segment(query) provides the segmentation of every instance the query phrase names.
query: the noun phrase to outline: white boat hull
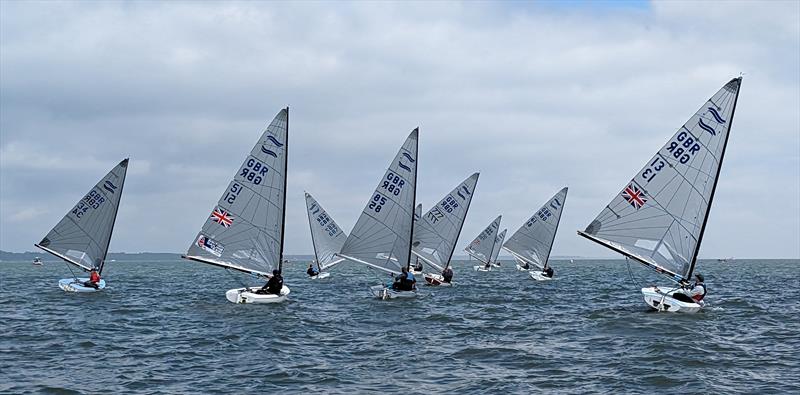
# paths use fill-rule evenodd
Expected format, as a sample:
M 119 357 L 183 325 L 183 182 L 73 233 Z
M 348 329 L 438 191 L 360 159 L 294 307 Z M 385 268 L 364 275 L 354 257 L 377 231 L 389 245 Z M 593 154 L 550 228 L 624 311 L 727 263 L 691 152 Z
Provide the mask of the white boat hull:
M 290 289 L 284 285 L 281 290 L 280 295 L 270 294 L 259 294 L 255 293 L 259 288 L 255 287 L 232 289 L 226 292 L 226 299 L 233 303 L 248 303 L 259 304 L 280 303 L 285 300 L 290 292 Z
M 377 298 L 385 300 L 387 299 L 408 298 L 414 298 L 418 295 L 416 291 L 396 291 L 388 288 L 382 285 L 371 286 L 370 289 L 371 293 Z
M 61 279 L 59 282 L 59 287 L 66 292 L 87 293 L 101 292 L 106 286 L 105 280 L 101 279 L 98 284 L 98 288 L 90 287 L 84 285 L 85 281 L 86 282 L 90 280 L 87 278 L 69 278 L 65 279 Z
M 452 282 L 445 282 L 443 276 L 439 274 L 433 273 L 428 273 L 424 275 L 425 282 L 426 280 L 426 285 L 435 286 L 452 286 Z
M 553 279 L 552 277 L 549 277 L 540 271 L 533 271 L 529 272 L 529 274 L 532 279 L 539 281 L 549 281 Z
M 488 269 L 481 265 L 482 266 L 474 266 L 474 270 L 477 271 L 481 271 L 485 272 L 493 270 L 491 265 Z
M 675 299 L 671 296 L 677 292 L 681 292 L 681 289 L 675 290 L 672 288 L 666 287 L 662 290 L 656 287 L 648 287 L 642 288 L 642 292 L 645 302 L 652 308 L 659 311 L 690 313 L 695 313 L 700 311 L 703 307 L 704 303 L 687 302 Z M 671 290 L 665 294 L 665 290 Z
M 324 279 L 329 277 L 330 276 L 330 272 L 322 272 L 314 276 L 310 276 L 310 279 L 314 280 L 317 279 Z

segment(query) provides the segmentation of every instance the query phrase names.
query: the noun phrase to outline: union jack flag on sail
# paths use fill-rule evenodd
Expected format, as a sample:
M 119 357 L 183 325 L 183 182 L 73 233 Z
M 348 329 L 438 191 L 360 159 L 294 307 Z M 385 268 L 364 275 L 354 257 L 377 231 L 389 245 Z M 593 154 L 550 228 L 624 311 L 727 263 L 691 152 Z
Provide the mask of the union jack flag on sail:
M 221 225 L 226 228 L 231 226 L 234 218 L 230 216 L 228 212 L 225 211 L 220 208 L 216 208 L 212 213 L 210 218 L 215 222 L 219 223 Z
M 635 185 L 631 184 L 622 191 L 622 197 L 632 205 L 637 210 L 641 208 L 647 202 L 647 198 L 644 196 L 644 192 Z

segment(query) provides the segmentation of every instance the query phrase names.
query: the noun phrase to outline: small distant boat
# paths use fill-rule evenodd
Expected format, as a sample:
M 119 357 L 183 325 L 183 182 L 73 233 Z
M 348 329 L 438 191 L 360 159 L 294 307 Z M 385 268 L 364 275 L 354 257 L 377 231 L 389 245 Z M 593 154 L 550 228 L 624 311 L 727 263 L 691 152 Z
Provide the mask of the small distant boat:
M 434 286 L 440 285 L 449 286 L 452 282 L 447 282 L 442 274 L 446 269 L 452 271 L 451 260 L 467 214 L 469 209 L 478 179 L 480 173 L 474 173 L 457 186 L 425 214 L 416 220 L 413 235 L 412 252 L 416 257 L 438 270 L 436 273 L 430 272 L 423 275 L 427 284 Z
M 720 258 L 716 260 L 721 263 L 726 263 L 732 261 L 734 261 L 735 258 L 733 257 L 730 257 L 726 258 Z
M 533 214 L 509 239 L 502 247 L 511 254 L 517 262 L 516 266 L 518 270 L 528 271 L 531 278 L 541 281 L 551 280 L 547 270 L 549 262 L 549 258 L 560 220 L 567 194 L 568 188 L 564 187 Z M 531 270 L 533 265 L 539 270 Z M 552 275 L 552 268 L 549 274 Z
M 388 273 L 393 277 L 399 275 L 404 267 L 408 270 L 411 263 L 411 242 L 416 201 L 417 160 L 418 146 L 418 129 L 414 129 L 399 150 L 373 193 L 350 234 L 347 238 L 338 256 L 357 263 Z M 396 290 L 389 286 L 382 284 L 369 288 L 372 295 L 381 299 L 412 298 L 417 296 L 416 289 L 406 290 Z
M 32 264 L 38 266 L 44 265 L 40 257 L 35 257 L 33 260 Z
M 86 272 L 96 271 L 101 276 L 105 265 L 107 253 L 121 198 L 129 160 L 124 159 L 96 184 L 56 226 L 35 246 Z M 76 277 L 59 280 L 59 287 L 66 292 L 89 293 L 101 291 L 107 286 L 103 278 L 93 287 L 88 277 Z
M 329 277 L 331 272 L 326 271 L 344 260 L 344 259 L 335 255 L 343 246 L 347 236 L 323 208 L 307 191 L 305 194 L 308 217 L 315 257 L 313 264 L 317 265 L 317 274 L 309 277 L 312 279 L 323 279 Z
M 183 258 L 247 274 L 264 279 L 271 279 L 273 267 L 281 272 L 284 262 L 284 238 L 288 152 L 288 124 L 289 108 L 279 111 L 246 158 L 208 217 Z M 233 303 L 254 303 L 259 304 L 284 302 L 291 290 L 284 284 L 278 294 L 260 293 L 257 287 L 245 287 L 226 291 L 226 299 Z
M 699 109 L 645 165 L 623 189 L 579 235 L 600 244 L 650 268 L 674 281 L 676 286 L 643 288 L 642 293 L 647 304 L 658 311 L 682 312 L 693 313 L 701 310 L 704 303 L 690 298 L 684 291 L 692 278 L 718 181 L 740 90 L 741 80 L 740 76 L 728 82 Z
M 497 267 L 493 263 L 499 253 L 500 246 L 498 244 L 499 238 L 497 233 L 499 229 L 502 216 L 501 214 L 485 228 L 464 250 L 471 256 L 484 265 L 473 266 L 475 271 L 491 271 L 493 267 Z

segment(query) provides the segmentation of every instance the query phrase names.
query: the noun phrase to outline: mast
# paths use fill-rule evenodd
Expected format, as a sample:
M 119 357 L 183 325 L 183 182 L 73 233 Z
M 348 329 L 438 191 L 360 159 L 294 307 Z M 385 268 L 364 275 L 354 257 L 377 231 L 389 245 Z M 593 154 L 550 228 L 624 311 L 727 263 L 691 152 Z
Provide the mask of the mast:
M 120 184 L 120 196 L 116 205 L 114 215 L 113 221 L 111 223 L 111 228 L 109 232 L 109 242 L 106 246 L 103 255 L 98 271 L 98 275 L 101 275 L 103 270 L 108 251 L 110 244 L 110 242 L 117 216 L 120 202 L 124 187 L 125 180 L 127 173 L 127 167 L 129 158 L 123 159 L 125 171 L 123 174 L 122 181 Z
M 468 211 L 471 204 L 471 197 L 465 210 L 464 216 L 464 220 L 462 221 L 457 233 L 457 239 L 453 242 L 453 246 L 449 254 L 447 262 L 444 268 L 446 270 L 449 266 L 459 237 L 463 228 L 464 223 L 468 214 Z M 473 187 L 473 193 L 476 188 L 478 180 L 476 178 L 475 187 Z
M 741 76 L 737 78 L 738 84 L 734 103 L 729 122 L 722 151 L 720 155 L 719 163 L 709 199 L 708 206 L 695 249 L 692 258 L 691 264 L 688 272 L 686 281 L 691 279 L 697 260 L 698 254 L 710 213 L 711 208 L 718 182 L 729 138 L 741 86 L 742 77 Z
M 419 127 L 417 127 L 413 130 L 417 132 L 417 137 L 415 141 L 416 165 L 414 168 L 414 181 L 413 179 L 414 191 L 412 205 L 412 225 L 410 228 L 408 243 L 408 257 L 407 270 L 411 271 L 410 268 L 412 253 L 413 231 L 415 224 L 414 214 L 416 210 L 416 200 L 417 178 L 417 172 L 419 164 L 418 162 L 419 154 L 418 148 L 419 144 L 419 138 L 418 131 Z
M 282 271 L 284 246 L 285 230 L 286 203 L 288 172 L 288 145 L 289 137 L 288 133 L 289 117 L 289 108 L 288 105 L 285 109 L 287 114 L 286 123 L 286 138 L 284 170 L 283 201 L 282 213 L 281 228 L 281 238 L 279 255 L 278 270 L 280 274 Z

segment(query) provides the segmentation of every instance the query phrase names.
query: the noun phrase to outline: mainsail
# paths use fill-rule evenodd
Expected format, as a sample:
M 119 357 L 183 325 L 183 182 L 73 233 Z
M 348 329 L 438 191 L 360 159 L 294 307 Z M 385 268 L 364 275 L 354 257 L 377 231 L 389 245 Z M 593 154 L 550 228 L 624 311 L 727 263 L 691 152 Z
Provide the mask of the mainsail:
M 495 242 L 493 247 L 492 252 L 490 263 L 494 264 L 497 263 L 497 260 L 507 232 L 507 229 L 505 229 L 497 235 L 495 239 Z
M 117 165 L 96 184 L 61 220 L 39 243 L 35 246 L 87 271 L 96 268 L 102 273 L 124 185 L 129 160 L 126 158 Z
M 567 194 L 568 188 L 564 187 L 537 211 L 507 240 L 503 247 L 516 258 L 543 269 L 547 264 L 560 220 Z
M 342 261 L 344 259 L 336 256 L 341 249 L 347 237 L 346 235 L 324 209 L 309 193 L 305 193 L 308 216 L 314 250 L 318 268 L 321 270 L 329 268 Z
M 415 223 L 412 246 L 412 253 L 441 271 L 449 265 L 469 207 L 480 173 L 475 173 L 461 183 L 433 207 Z
M 418 130 L 414 128 L 397 154 L 379 183 L 346 241 L 339 255 L 344 258 L 392 273 L 400 273 L 403 266 L 408 266 L 410 259 L 411 240 L 415 205 L 415 193 L 417 169 Z
M 497 238 L 497 234 L 502 216 L 501 214 L 469 244 L 465 249 L 465 250 L 469 255 L 483 263 L 490 263 L 494 250 Z
M 276 267 L 280 270 L 282 262 L 285 210 L 286 174 L 288 154 L 288 107 L 279 112 L 250 152 L 206 220 L 201 230 L 193 240 L 184 258 L 262 276 L 270 276 L 272 268 Z
M 740 77 L 730 81 L 708 100 L 700 108 L 645 165 L 585 230 L 579 234 L 650 267 L 680 283 L 686 283 L 692 275 L 714 195 L 742 81 Z

